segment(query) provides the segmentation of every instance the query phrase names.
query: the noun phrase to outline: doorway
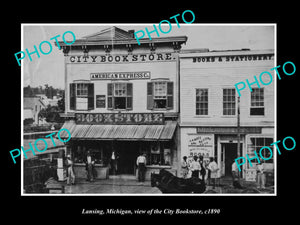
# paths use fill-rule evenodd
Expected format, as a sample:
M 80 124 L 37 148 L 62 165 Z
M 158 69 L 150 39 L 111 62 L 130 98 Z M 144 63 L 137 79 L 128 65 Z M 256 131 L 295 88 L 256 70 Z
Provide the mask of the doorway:
M 225 176 L 231 176 L 231 172 L 233 160 L 237 158 L 237 150 L 238 144 L 236 143 L 221 143 L 221 157 L 222 171 L 222 175 Z M 242 156 L 242 143 L 240 143 L 240 156 Z
M 136 165 L 136 160 L 139 154 L 139 142 L 129 141 L 118 141 L 116 145 L 116 149 L 118 156 L 118 174 L 126 174 L 135 175 Z

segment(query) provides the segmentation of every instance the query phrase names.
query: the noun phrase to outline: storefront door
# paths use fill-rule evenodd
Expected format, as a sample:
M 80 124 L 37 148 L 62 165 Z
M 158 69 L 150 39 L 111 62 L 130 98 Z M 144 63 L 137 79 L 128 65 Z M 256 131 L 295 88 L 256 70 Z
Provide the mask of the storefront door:
M 121 174 L 129 174 L 133 175 L 135 174 L 136 164 L 136 160 L 139 154 L 139 144 L 138 142 L 130 141 L 121 141 L 117 143 L 117 146 L 116 146 L 119 157 L 118 161 L 118 173 Z
M 237 148 L 238 144 L 236 143 L 221 143 L 221 164 L 222 176 L 231 176 L 231 172 L 233 160 L 237 158 Z M 240 145 L 240 155 L 242 155 L 242 142 Z

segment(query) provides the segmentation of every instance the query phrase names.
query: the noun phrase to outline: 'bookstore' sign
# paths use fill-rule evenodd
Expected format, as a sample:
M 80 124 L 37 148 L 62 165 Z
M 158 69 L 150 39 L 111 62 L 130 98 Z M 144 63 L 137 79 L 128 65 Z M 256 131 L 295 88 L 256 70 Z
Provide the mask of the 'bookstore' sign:
M 164 114 L 162 113 L 76 113 L 75 115 L 77 124 L 164 124 Z

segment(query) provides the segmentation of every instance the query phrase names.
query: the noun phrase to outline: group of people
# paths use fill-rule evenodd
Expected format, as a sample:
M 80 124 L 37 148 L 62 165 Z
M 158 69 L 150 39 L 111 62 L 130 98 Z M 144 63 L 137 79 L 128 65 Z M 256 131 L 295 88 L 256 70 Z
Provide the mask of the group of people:
M 218 165 L 213 157 L 210 157 L 210 162 L 208 163 L 204 162 L 202 155 L 198 156 L 194 156 L 192 161 L 187 161 L 187 156 L 184 156 L 181 165 L 182 177 L 185 179 L 190 177 L 194 177 L 199 178 L 205 181 L 206 184 L 208 180 L 208 185 L 213 185 L 214 189 L 216 185 L 216 179 L 219 178 L 219 169 Z M 86 166 L 87 181 L 92 182 L 95 178 L 94 168 L 95 162 L 94 158 L 88 150 L 84 158 L 84 162 Z M 138 170 L 138 182 L 145 182 L 146 164 L 146 154 L 142 153 L 137 157 L 136 163 Z M 76 179 L 73 166 L 73 162 L 70 155 L 67 156 L 65 163 L 67 170 L 67 184 L 70 185 L 70 184 L 74 185 Z M 266 181 L 264 170 L 264 164 L 262 163 L 257 165 L 257 182 L 259 188 L 265 188 Z M 113 150 L 111 157 L 110 163 L 113 174 L 116 174 L 118 170 L 117 161 L 119 156 Z M 234 160 L 232 166 L 232 177 L 233 183 L 238 180 L 238 169 Z
M 83 160 L 86 165 L 87 179 L 85 180 L 92 182 L 95 178 L 94 168 L 95 162 L 94 158 L 88 150 L 87 153 Z M 146 164 L 146 154 L 142 153 L 138 156 L 136 163 L 136 164 L 138 168 L 138 181 L 140 182 L 144 182 L 145 180 Z M 65 159 L 65 164 L 67 171 L 67 184 L 70 185 L 70 184 L 74 185 L 76 179 L 74 170 L 73 166 L 74 164 L 70 154 L 68 154 L 66 160 Z M 113 151 L 112 152 L 112 153 L 110 161 L 110 166 L 112 174 L 117 174 L 118 170 L 118 158 L 119 158 L 118 154 Z
M 194 177 L 199 178 L 205 181 L 205 183 L 207 179 L 209 186 L 212 182 L 213 184 L 213 188 L 215 188 L 216 184 L 216 179 L 219 178 L 219 168 L 214 158 L 210 156 L 210 161 L 207 165 L 202 158 L 204 157 L 200 155 L 199 157 L 195 155 L 190 163 L 187 160 L 187 156 L 184 156 L 181 165 L 182 173 L 182 177 L 185 179 L 189 177 Z
M 95 162 L 94 158 L 91 154 L 90 151 L 87 151 L 87 153 L 85 157 L 84 158 L 84 162 L 86 166 L 87 175 L 87 179 L 86 180 L 91 182 L 93 181 L 95 177 L 94 172 L 94 166 Z M 74 164 L 71 158 L 71 156 L 72 155 L 68 154 L 66 159 L 65 164 L 67 168 L 67 184 L 70 185 L 70 184 L 74 185 L 76 179 L 74 170 L 73 166 Z

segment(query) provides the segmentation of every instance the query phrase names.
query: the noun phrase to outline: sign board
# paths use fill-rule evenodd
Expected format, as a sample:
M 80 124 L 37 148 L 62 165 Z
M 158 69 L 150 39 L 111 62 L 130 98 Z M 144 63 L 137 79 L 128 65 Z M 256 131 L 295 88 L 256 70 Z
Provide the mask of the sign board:
M 189 158 L 191 158 L 196 155 L 197 156 L 203 156 L 206 160 L 210 157 L 213 157 L 214 155 L 214 135 L 212 134 L 189 134 L 188 146 L 189 154 Z
M 197 133 L 205 133 L 222 134 L 237 134 L 237 127 L 197 127 Z M 256 133 L 261 133 L 261 127 L 240 127 L 240 132 L 241 134 Z
M 76 113 L 75 115 L 77 125 L 78 124 L 164 124 L 164 114 L 162 113 Z
M 97 73 L 91 73 L 90 75 L 90 79 L 93 80 L 121 80 L 146 79 L 150 79 L 150 73 L 149 71 L 146 71 L 142 72 L 115 72 Z
M 256 178 L 257 172 L 256 174 L 256 169 L 246 169 L 245 172 L 245 180 L 247 181 L 251 181 L 256 182 Z
M 107 55 L 83 55 L 69 56 L 68 58 L 68 62 L 71 63 L 106 63 L 104 64 L 111 63 L 116 63 L 147 62 L 157 62 L 168 61 L 172 61 L 176 60 L 176 53 L 152 53 L 148 54 L 129 54 Z
M 228 62 L 239 61 L 237 62 L 244 61 L 258 61 L 273 60 L 274 58 L 274 54 L 262 54 L 260 55 L 238 55 L 220 56 L 210 56 L 194 57 L 192 58 L 192 62 L 195 63 L 206 63 Z

